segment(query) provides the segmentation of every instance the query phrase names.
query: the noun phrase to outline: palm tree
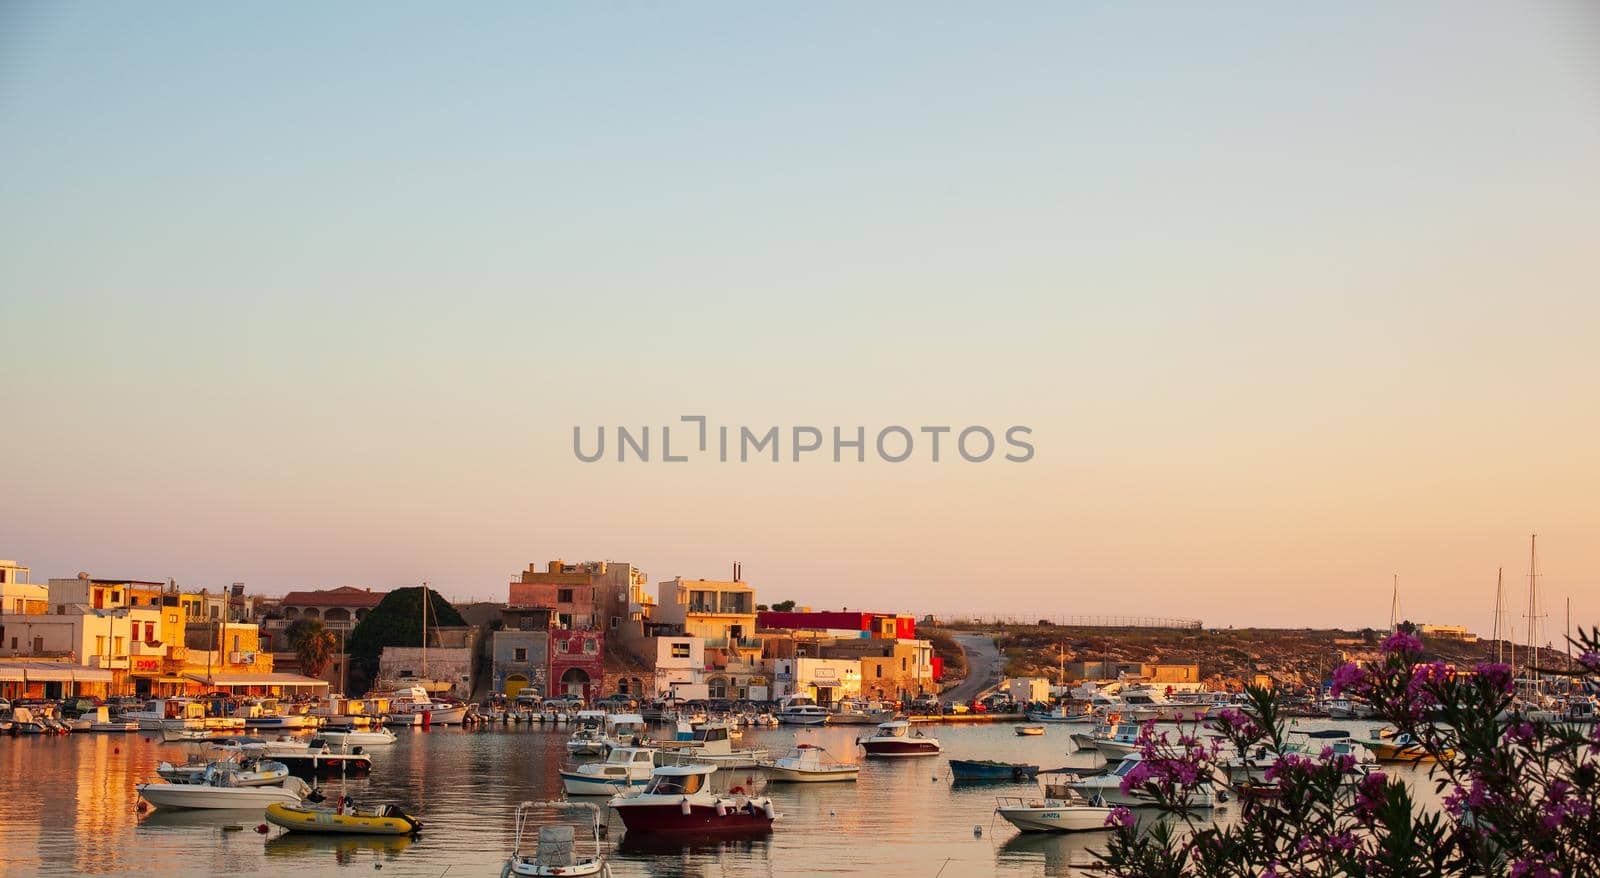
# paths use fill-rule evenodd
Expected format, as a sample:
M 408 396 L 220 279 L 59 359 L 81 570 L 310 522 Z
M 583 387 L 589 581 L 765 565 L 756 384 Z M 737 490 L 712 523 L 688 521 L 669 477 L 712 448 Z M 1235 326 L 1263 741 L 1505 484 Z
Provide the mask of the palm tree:
M 319 618 L 302 618 L 296 620 L 285 629 L 285 633 L 293 650 L 297 655 L 302 673 L 314 677 L 320 676 L 326 668 L 333 655 L 337 645 L 336 635 L 327 629 Z

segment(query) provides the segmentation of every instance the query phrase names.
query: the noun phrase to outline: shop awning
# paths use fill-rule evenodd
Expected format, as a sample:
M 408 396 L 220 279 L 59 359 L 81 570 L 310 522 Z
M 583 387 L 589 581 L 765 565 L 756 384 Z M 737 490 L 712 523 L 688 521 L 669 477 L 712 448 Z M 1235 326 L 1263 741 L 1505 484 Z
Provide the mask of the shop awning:
M 25 668 L 25 674 L 28 682 L 72 682 L 74 670 L 71 666 L 49 667 L 43 667 L 36 665 L 31 665 Z
M 186 674 L 187 679 L 210 686 L 225 688 L 256 686 L 278 686 L 320 688 L 329 688 L 329 682 L 318 679 L 296 674 L 277 672 L 252 674 L 219 674 L 208 677 L 204 674 Z
M 24 682 L 24 669 L 19 666 L 8 666 L 4 664 L 0 664 L 0 682 Z
M 113 675 L 110 670 L 77 667 L 73 669 L 72 674 L 74 681 L 81 683 L 112 683 Z

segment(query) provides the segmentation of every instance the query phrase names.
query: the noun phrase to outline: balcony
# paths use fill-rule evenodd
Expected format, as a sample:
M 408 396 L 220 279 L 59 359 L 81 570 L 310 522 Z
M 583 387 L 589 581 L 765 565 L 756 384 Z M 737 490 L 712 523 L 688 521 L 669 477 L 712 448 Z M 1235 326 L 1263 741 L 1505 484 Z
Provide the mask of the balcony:
M 763 649 L 763 641 L 755 638 L 725 638 L 709 638 L 704 641 L 704 647 L 708 649 Z
M 89 667 L 101 669 L 127 669 L 131 663 L 128 657 L 119 657 L 100 655 L 90 657 Z

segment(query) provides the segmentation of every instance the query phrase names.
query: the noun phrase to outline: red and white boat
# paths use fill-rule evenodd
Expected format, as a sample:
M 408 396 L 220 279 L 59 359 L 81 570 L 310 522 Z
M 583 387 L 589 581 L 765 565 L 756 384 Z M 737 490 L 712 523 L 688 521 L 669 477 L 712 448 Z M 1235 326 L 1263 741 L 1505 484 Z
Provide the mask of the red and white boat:
M 869 757 L 902 757 L 936 755 L 942 751 L 938 740 L 919 731 L 913 731 L 910 722 L 903 720 L 894 720 L 878 724 L 875 735 L 857 739 L 857 743 Z
M 608 804 L 617 811 L 629 833 L 671 833 L 702 834 L 735 832 L 750 833 L 768 832 L 779 817 L 769 797 L 755 795 L 755 790 L 734 783 L 724 791 L 713 792 L 711 780 L 719 769 L 711 765 L 658 766 L 643 791 L 635 794 L 622 794 L 612 798 Z

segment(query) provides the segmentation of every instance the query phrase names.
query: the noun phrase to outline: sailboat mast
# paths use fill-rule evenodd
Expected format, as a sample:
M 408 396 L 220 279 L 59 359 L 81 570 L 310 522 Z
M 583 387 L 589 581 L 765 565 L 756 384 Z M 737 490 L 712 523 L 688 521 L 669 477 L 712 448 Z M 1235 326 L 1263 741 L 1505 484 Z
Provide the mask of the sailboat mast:
M 1397 631 L 1400 620 L 1400 604 L 1398 592 L 1398 575 L 1394 573 L 1391 606 L 1391 615 L 1389 628 L 1391 632 Z
M 1496 663 L 1504 663 L 1504 648 L 1502 625 L 1504 613 L 1504 600 L 1503 567 L 1500 567 L 1497 576 L 1497 586 L 1495 606 L 1495 613 L 1493 623 L 1493 637 L 1496 644 Z
M 1536 534 L 1530 536 L 1530 561 L 1527 635 L 1528 639 L 1529 672 L 1536 674 L 1539 663 L 1538 628 L 1537 560 L 1536 555 Z

